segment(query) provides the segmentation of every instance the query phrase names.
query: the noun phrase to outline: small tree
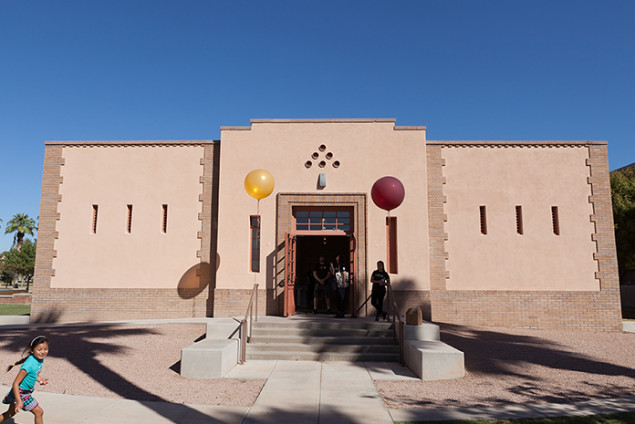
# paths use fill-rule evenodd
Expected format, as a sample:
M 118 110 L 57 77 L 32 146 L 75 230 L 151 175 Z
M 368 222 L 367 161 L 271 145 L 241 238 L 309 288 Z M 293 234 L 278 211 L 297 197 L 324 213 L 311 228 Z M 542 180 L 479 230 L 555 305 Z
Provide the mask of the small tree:
M 14 275 L 7 271 L 3 270 L 0 274 L 0 282 L 4 283 L 6 289 L 13 282 L 14 276 Z
M 3 267 L 5 272 L 21 275 L 23 277 L 27 280 L 27 288 L 33 277 L 35 264 L 36 243 L 35 243 L 28 239 L 23 242 L 21 249 L 14 248 L 4 253 Z
M 24 213 L 16 213 L 11 220 L 9 220 L 5 229 L 5 234 L 15 233 L 14 238 L 14 246 L 19 250 L 22 246 L 24 237 L 26 234 L 33 235 L 33 233 L 37 228 L 35 221 L 26 214 Z
M 617 171 L 613 171 L 610 176 L 615 230 L 616 246 L 620 276 L 626 271 L 631 269 L 635 269 L 635 166 Z

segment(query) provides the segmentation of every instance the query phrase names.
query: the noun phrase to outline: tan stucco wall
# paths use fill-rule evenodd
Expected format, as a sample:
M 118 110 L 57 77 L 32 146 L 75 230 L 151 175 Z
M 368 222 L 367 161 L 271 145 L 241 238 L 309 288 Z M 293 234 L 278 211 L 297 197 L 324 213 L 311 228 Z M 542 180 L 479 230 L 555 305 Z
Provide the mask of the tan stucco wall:
M 591 238 L 595 230 L 590 218 L 594 211 L 589 200 L 592 191 L 587 179 L 591 172 L 586 163 L 589 154 L 586 146 L 565 147 L 525 146 L 447 147 L 443 149 L 445 183 L 444 187 L 447 240 L 445 249 L 448 253 L 447 268 L 449 275 L 446 284 L 447 290 L 528 290 L 599 291 L 599 281 L 594 277 L 599 268 L 593 256 L 597 248 Z M 558 206 L 560 222 L 560 236 L 553 235 L 551 206 Z M 524 236 L 516 233 L 515 205 L 522 205 Z M 487 236 L 480 233 L 479 205 L 485 205 L 487 212 Z
M 367 238 L 368 263 L 372 270 L 376 261 L 386 258 L 385 212 L 375 206 L 370 198 L 371 185 L 381 177 L 390 175 L 400 179 L 405 187 L 406 195 L 403 204 L 390 213 L 398 218 L 399 262 L 399 274 L 392 276 L 395 288 L 425 290 L 429 288 L 428 261 L 426 172 L 425 155 L 425 132 L 423 128 L 395 129 L 394 120 L 320 122 L 320 121 L 293 122 L 277 121 L 252 121 L 252 126 L 244 128 L 221 128 L 221 156 L 220 169 L 218 251 L 220 260 L 216 283 L 216 288 L 249 288 L 257 281 L 264 288 L 267 272 L 272 272 L 271 262 L 265 259 L 274 252 L 276 240 L 276 226 L 275 194 L 280 193 L 300 193 L 315 194 L 338 193 L 363 193 L 368 195 Z M 270 171 L 277 185 L 271 196 L 260 201 L 261 227 L 261 272 L 253 274 L 248 270 L 249 240 L 249 216 L 256 214 L 257 201 L 246 194 L 244 187 L 245 176 L 252 170 L 261 168 Z M 327 148 L 308 170 L 305 164 L 323 143 Z M 317 164 L 328 151 L 334 153 L 325 168 L 319 168 Z M 322 191 L 316 187 L 319 173 L 326 173 L 326 186 Z M 342 164 L 334 169 L 332 163 L 337 160 Z
M 61 168 L 62 182 L 60 186 L 59 220 L 56 229 L 60 236 L 55 242 L 56 257 L 53 261 L 54 276 L 51 281 L 51 288 L 175 288 L 193 273 L 188 271 L 201 262 L 196 253 L 201 247 L 201 240 L 196 236 L 202 227 L 198 214 L 202 211 L 199 196 L 202 192 L 201 177 L 203 173 L 201 162 L 204 147 L 199 145 L 150 145 L 68 146 L 63 149 L 64 164 Z M 162 204 L 168 204 L 168 233 L 162 233 Z M 92 234 L 92 204 L 99 206 L 97 233 Z M 132 232 L 126 233 L 127 204 L 133 205 Z

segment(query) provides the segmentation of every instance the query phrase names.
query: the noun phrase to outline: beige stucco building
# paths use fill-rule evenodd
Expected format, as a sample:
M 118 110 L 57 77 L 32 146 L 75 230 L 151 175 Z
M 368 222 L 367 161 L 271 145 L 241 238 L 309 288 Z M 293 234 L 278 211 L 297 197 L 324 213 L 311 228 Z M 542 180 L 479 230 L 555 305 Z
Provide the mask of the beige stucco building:
M 70 321 L 243 315 L 254 284 L 258 283 L 260 314 L 285 315 L 311 308 L 311 299 L 305 276 L 321 254 L 330 259 L 342 254 L 350 261 L 355 282 L 348 312 L 371 313 L 372 307 L 363 303 L 370 293 L 369 277 L 379 259 L 386 261 L 400 309 L 420 306 L 428 320 L 461 324 L 601 331 L 618 331 L 621 327 L 620 300 L 615 253 L 606 143 L 589 141 L 429 141 L 424 127 L 398 127 L 391 119 L 361 119 L 353 120 L 252 120 L 249 127 L 222 127 L 220 141 L 46 142 L 46 146 L 32 314 L 32 321 Z M 385 176 L 397 177 L 406 189 L 403 203 L 389 214 L 372 203 L 370 192 L 374 182 Z M 257 202 L 244 191 L 245 176 L 254 169 L 265 169 L 276 179 L 273 194 Z

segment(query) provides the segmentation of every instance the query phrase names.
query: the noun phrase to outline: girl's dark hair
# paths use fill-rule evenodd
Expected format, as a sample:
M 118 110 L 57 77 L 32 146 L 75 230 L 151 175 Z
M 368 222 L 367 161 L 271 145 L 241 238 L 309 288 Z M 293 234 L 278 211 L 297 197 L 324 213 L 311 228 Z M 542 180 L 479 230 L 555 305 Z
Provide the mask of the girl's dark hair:
M 25 362 L 28 357 L 34 348 L 39 345 L 43 343 L 49 344 L 47 336 L 36 336 L 31 342 L 27 348 L 23 351 L 21 359 L 13 364 L 8 366 L 7 371 L 9 371 L 14 367 L 20 365 Z

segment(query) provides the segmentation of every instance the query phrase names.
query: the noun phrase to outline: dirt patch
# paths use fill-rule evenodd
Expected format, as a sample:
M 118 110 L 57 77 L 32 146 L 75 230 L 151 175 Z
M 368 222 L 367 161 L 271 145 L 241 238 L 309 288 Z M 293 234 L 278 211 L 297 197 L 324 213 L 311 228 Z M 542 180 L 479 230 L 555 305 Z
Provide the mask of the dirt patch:
M 226 379 L 204 380 L 182 378 L 179 374 L 181 349 L 190 345 L 205 335 L 206 327 L 200 324 L 167 324 L 150 326 L 97 326 L 53 328 L 38 330 L 4 330 L 0 342 L 0 364 L 3 368 L 19 359 L 21 352 L 36 335 L 43 334 L 50 338 L 50 354 L 45 360 L 42 376 L 50 381 L 48 385 L 37 386 L 36 390 L 77 395 L 196 404 L 206 404 L 232 406 L 252 406 L 266 380 L 244 380 Z M 17 368 L 9 372 L 0 371 L 0 384 L 11 385 L 17 373 Z
M 583 401 L 593 399 L 632 396 L 635 385 L 635 333 L 594 333 L 517 330 L 450 325 L 441 325 L 442 340 L 465 353 L 466 376 L 462 379 L 433 382 L 375 382 L 388 408 L 438 408 L 518 404 L 563 403 Z

